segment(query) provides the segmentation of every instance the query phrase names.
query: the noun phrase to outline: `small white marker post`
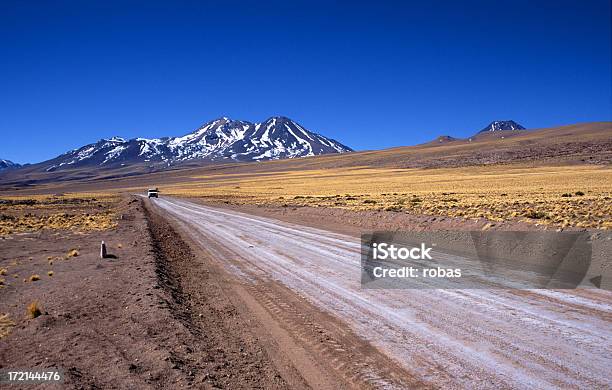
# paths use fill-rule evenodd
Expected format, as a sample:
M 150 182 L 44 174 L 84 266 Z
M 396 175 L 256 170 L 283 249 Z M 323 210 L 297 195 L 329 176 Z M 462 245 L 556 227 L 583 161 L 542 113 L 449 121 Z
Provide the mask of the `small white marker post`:
M 100 258 L 102 259 L 106 258 L 107 254 L 106 245 L 104 241 L 101 242 L 100 253 Z

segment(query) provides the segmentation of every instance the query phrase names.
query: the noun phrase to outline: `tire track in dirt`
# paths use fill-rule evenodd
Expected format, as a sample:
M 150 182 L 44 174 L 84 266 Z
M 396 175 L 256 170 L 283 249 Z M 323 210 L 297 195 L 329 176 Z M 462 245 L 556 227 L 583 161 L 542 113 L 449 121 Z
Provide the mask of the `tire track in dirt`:
M 413 379 L 412 375 L 382 354 L 377 349 L 360 339 L 343 324 L 332 317 L 320 312 L 298 297 L 291 291 L 277 284 L 263 281 L 259 281 L 247 287 L 250 294 L 257 299 L 276 320 L 283 325 L 300 344 L 312 354 L 314 358 L 326 364 L 354 387 L 385 388 L 425 388 L 424 384 Z

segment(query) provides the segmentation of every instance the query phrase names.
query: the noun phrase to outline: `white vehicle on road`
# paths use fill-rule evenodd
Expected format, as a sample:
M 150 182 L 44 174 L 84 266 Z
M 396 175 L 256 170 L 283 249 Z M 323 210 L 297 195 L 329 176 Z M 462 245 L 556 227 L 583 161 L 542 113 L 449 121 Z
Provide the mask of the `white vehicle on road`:
M 149 188 L 147 192 L 148 199 L 149 198 L 158 198 L 159 191 L 158 188 Z

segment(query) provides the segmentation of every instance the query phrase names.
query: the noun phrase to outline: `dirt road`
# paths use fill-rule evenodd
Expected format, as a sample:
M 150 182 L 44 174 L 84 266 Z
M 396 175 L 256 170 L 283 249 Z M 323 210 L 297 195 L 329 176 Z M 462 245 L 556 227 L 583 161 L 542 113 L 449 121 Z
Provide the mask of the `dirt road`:
M 404 386 L 408 383 L 452 388 L 612 388 L 612 294 L 605 291 L 583 290 L 566 291 L 530 290 L 372 290 L 360 288 L 359 241 L 353 237 L 226 210 L 222 210 L 173 199 L 157 199 L 152 202 L 176 221 L 200 247 L 245 286 L 245 300 L 256 299 L 284 330 L 284 334 L 312 353 L 319 353 L 321 361 L 329 361 L 333 370 L 343 376 L 379 387 Z M 291 303 L 294 298 L 304 299 L 322 312 L 340 321 L 339 325 L 376 347 L 370 360 L 354 345 L 345 345 L 342 339 L 332 334 L 314 347 L 305 327 L 316 328 L 317 324 L 305 320 L 311 313 L 299 312 L 300 307 Z M 376 354 L 390 359 L 385 363 Z

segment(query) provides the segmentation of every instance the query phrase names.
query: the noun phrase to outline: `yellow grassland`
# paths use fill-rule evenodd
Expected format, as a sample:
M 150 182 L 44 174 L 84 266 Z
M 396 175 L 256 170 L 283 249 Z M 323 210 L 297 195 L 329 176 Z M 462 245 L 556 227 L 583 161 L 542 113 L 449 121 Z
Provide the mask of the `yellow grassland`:
M 116 218 L 113 208 L 119 198 L 116 194 L 106 193 L 70 193 L 59 195 L 4 196 L 0 198 L 0 235 L 37 231 L 45 229 L 53 229 L 71 230 L 83 232 L 104 230 L 113 228 L 117 225 Z
M 568 166 L 533 166 L 515 165 L 428 169 L 393 169 L 360 167 L 238 174 L 215 174 L 195 176 L 193 181 L 160 187 L 162 194 L 179 196 L 212 198 L 238 204 L 278 205 L 292 207 L 306 206 L 343 208 L 354 210 L 384 210 L 409 213 L 470 218 L 483 218 L 493 221 L 514 220 L 565 227 L 570 226 L 612 229 L 612 169 L 592 165 Z

